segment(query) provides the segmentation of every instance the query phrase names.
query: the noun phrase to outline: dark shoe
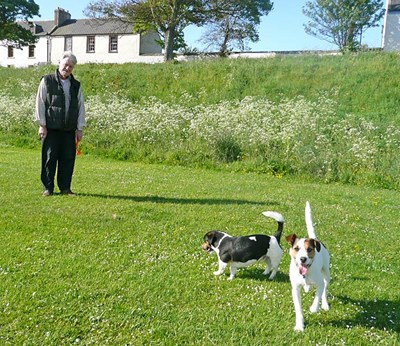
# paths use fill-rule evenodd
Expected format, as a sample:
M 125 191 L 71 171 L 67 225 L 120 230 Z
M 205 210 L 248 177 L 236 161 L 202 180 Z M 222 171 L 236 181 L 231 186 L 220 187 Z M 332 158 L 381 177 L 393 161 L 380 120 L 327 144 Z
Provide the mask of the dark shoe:
M 61 195 L 76 196 L 76 194 L 70 190 L 63 190 L 59 193 L 61 193 Z
M 45 189 L 47 190 L 44 190 L 42 195 L 45 197 L 51 196 L 53 193 L 52 191 Z

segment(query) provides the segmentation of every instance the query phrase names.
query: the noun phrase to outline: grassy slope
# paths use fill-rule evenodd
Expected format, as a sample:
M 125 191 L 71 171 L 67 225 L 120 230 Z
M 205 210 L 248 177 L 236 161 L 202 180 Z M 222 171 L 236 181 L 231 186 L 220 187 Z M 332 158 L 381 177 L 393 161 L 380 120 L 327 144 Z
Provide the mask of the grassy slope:
M 74 198 L 56 195 L 50 198 L 41 198 L 39 178 L 39 152 L 35 151 L 2 147 L 0 151 L 0 240 L 2 245 L 0 249 L 0 343 L 6 345 L 67 345 L 77 342 L 86 345 L 215 345 L 289 345 L 293 344 L 362 345 L 398 345 L 400 329 L 398 278 L 400 264 L 398 255 L 399 207 L 397 192 L 336 185 L 327 186 L 252 174 L 239 174 L 105 160 L 84 155 L 78 158 L 73 188 L 81 195 Z M 217 279 L 211 274 L 217 266 L 216 257 L 203 254 L 200 249 L 203 234 L 210 229 L 223 229 L 234 235 L 257 232 L 273 233 L 277 225 L 260 215 L 263 210 L 277 210 L 286 218 L 285 235 L 294 232 L 304 235 L 304 204 L 306 199 L 311 201 L 316 231 L 332 254 L 332 282 L 330 288 L 331 311 L 312 315 L 305 311 L 306 333 L 299 335 L 293 332 L 294 316 L 287 273 L 289 262 L 287 253 L 283 258 L 277 278 L 271 283 L 261 275 L 262 266 L 239 270 L 234 282 L 227 282 L 226 275 Z M 310 305 L 312 297 L 309 293 L 304 299 L 304 310 Z
M 240 99 L 246 96 L 266 96 L 274 100 L 284 97 L 292 98 L 298 95 L 303 95 L 312 100 L 317 99 L 320 93 L 336 91 L 334 98 L 339 100 L 338 114 L 351 113 L 385 124 L 393 122 L 399 125 L 400 93 L 398 78 L 399 74 L 398 53 L 369 52 L 356 55 L 318 57 L 313 55 L 297 57 L 287 56 L 265 59 L 216 60 L 185 63 L 148 65 L 140 64 L 112 65 L 81 65 L 76 68 L 76 76 L 83 83 L 85 95 L 102 94 L 106 92 L 122 92 L 133 100 L 139 100 L 143 97 L 155 96 L 166 101 L 184 93 L 198 96 L 198 102 L 212 103 L 224 100 Z M 0 90 L 6 87 L 6 92 L 19 93 L 21 80 L 25 81 L 31 91 L 35 93 L 40 75 L 52 71 L 53 67 L 46 67 L 24 70 L 0 69 L 0 77 L 3 82 Z

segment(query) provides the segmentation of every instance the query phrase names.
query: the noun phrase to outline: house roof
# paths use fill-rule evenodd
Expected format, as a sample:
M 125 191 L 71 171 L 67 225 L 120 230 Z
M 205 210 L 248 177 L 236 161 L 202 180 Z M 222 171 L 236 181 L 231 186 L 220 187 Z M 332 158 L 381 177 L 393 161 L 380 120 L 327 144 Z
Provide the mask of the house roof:
M 54 21 L 50 20 L 46 21 L 42 21 L 28 22 L 21 22 L 23 21 L 18 22 L 19 25 L 28 30 L 32 30 L 32 25 L 34 26 L 33 33 L 38 36 L 44 36 L 48 34 L 55 28 Z
M 99 35 L 120 34 L 132 34 L 132 24 L 127 23 L 115 18 L 109 18 L 105 19 L 67 19 L 61 25 L 57 27 L 54 25 L 54 21 L 36 21 L 30 23 L 35 25 L 34 35 L 41 36 L 50 34 L 53 36 Z M 29 23 L 25 22 L 20 22 L 18 23 L 26 29 L 30 29 Z
M 91 35 L 114 34 L 133 34 L 132 25 L 124 22 L 118 19 L 112 18 L 108 18 L 106 19 L 69 19 L 65 21 L 62 25 L 55 29 L 52 35 L 55 36 L 80 35 Z

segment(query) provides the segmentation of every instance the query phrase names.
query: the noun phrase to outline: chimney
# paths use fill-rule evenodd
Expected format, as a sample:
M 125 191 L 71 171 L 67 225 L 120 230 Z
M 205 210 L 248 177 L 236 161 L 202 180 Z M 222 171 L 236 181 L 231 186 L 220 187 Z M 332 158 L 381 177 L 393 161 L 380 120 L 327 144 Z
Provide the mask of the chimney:
M 69 12 L 63 9 L 58 7 L 54 12 L 54 22 L 55 26 L 60 26 L 67 20 L 71 19 L 71 16 Z

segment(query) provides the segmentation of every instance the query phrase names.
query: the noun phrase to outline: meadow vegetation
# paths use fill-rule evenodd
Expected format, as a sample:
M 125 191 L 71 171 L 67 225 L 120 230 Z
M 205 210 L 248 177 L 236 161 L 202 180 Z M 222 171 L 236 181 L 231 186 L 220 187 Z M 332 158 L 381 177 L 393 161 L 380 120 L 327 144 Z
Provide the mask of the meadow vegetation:
M 82 83 L 86 100 L 87 126 L 77 159 L 72 189 L 79 194 L 75 197 L 56 195 L 47 198 L 41 197 L 39 140 L 36 125 L 32 122 L 36 90 L 41 76 L 55 69 L 51 66 L 22 69 L 0 69 L 0 344 L 5 345 L 242 345 L 400 345 L 400 314 L 398 236 L 399 227 L 400 105 L 398 54 L 365 53 L 342 56 L 310 56 L 247 60 L 221 60 L 153 65 L 78 65 L 74 74 Z M 312 301 L 312 294 L 303 295 L 306 329 L 302 334 L 293 332 L 294 314 L 288 275 L 289 257 L 283 237 L 294 232 L 305 236 L 304 207 L 306 199 L 311 202 L 316 232 L 330 251 L 332 279 L 329 291 L 330 311 L 311 315 L 307 310 Z M 273 234 L 277 225 L 260 214 L 267 209 L 282 213 L 286 222 L 281 244 L 285 252 L 276 278 L 271 282 L 263 276 L 263 264 L 240 270 L 231 283 L 225 275 L 214 277 L 218 259 L 201 252 L 202 236 L 211 229 L 219 229 L 234 235 L 258 233 Z
M 397 82 L 397 54 L 365 53 L 359 55 L 329 56 L 281 57 L 269 59 L 219 60 L 157 65 L 84 65 L 76 67 L 76 77 L 81 80 L 85 92 L 88 124 L 82 148 L 86 152 L 125 160 L 246 171 L 283 175 L 289 174 L 313 179 L 323 182 L 338 182 L 398 189 L 400 185 L 398 174 L 400 167 L 400 122 L 398 114 L 400 98 Z M 3 139 L 10 144 L 37 146 L 32 114 L 37 83 L 41 75 L 50 71 L 53 67 L 42 67 L 20 70 L 0 68 L 0 76 L 3 82 L 0 91 L 0 127 Z

